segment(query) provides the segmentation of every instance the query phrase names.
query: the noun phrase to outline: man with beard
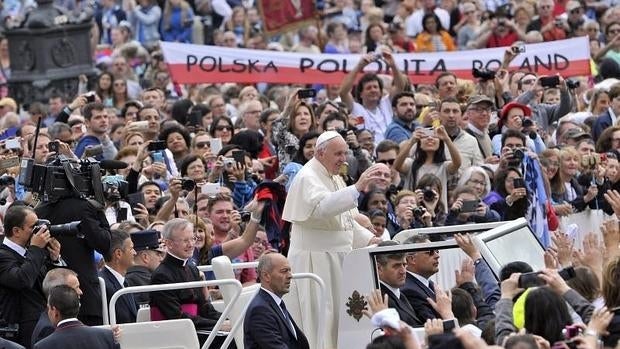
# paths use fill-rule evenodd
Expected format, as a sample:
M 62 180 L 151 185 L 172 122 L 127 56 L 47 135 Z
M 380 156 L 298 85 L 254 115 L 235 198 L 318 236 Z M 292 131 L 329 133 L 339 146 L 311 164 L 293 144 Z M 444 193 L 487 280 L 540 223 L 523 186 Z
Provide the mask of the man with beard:
M 378 56 L 374 54 L 369 54 L 362 56 L 355 68 L 345 78 L 341 86 L 340 97 L 350 111 L 352 116 L 357 117 L 361 116 L 364 120 L 364 127 L 374 133 L 375 141 L 378 142 L 382 141 L 387 127 L 392 121 L 393 113 L 390 100 L 391 96 L 402 92 L 408 83 L 407 77 L 400 72 L 391 53 L 386 50 Z M 353 84 L 358 74 L 363 72 L 365 67 L 372 63 L 376 63 L 384 70 L 386 64 L 393 73 L 393 80 L 394 88 L 391 95 L 384 95 L 383 81 L 374 73 L 366 73 L 360 79 L 356 87 L 354 94 L 352 94 Z
M 219 193 L 214 196 L 209 198 L 207 202 L 207 218 L 211 220 L 213 227 L 214 241 L 212 242 L 216 245 L 222 244 L 225 241 L 229 240 L 229 235 L 233 229 L 233 214 L 234 208 L 232 199 L 229 195 Z M 243 269 L 237 278 L 243 283 L 255 283 L 257 276 L 255 269 L 249 269 Z M 255 260 L 255 257 L 251 248 L 248 248 L 240 255 L 235 258 L 233 262 L 251 262 Z
M 387 128 L 385 134 L 385 138 L 393 141 L 398 144 L 411 138 L 413 132 L 415 127 L 416 107 L 416 103 L 414 95 L 412 92 L 402 92 L 395 95 L 392 99 L 392 105 L 394 116 L 392 123 Z
M 459 150 L 461 154 L 461 171 L 473 165 L 479 165 L 483 163 L 483 158 L 478 145 L 476 138 L 461 129 L 460 125 L 462 124 L 462 113 L 459 101 L 450 97 L 442 100 L 439 109 L 439 117 L 441 125 L 444 126 L 446 131 L 455 145 Z M 450 152 L 446 152 L 447 156 Z
M 81 157 L 85 151 L 87 147 L 101 144 L 103 147 L 103 153 L 95 157 L 97 160 L 108 159 L 113 159 L 116 155 L 117 151 L 108 133 L 109 129 L 109 121 L 105 106 L 101 103 L 96 102 L 87 104 L 84 108 L 83 113 L 87 130 L 87 134 L 81 137 L 76 146 L 75 153 L 76 156 Z

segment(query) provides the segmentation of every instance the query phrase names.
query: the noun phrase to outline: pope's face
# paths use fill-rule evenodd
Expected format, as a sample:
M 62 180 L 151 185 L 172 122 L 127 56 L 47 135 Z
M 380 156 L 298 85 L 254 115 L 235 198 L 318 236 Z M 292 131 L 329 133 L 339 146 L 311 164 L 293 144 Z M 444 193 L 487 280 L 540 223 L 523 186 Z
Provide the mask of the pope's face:
M 324 150 L 317 152 L 318 160 L 323 164 L 330 174 L 335 175 L 339 173 L 339 169 L 346 161 L 346 156 L 348 148 L 347 144 L 341 136 L 338 136 L 330 141 Z

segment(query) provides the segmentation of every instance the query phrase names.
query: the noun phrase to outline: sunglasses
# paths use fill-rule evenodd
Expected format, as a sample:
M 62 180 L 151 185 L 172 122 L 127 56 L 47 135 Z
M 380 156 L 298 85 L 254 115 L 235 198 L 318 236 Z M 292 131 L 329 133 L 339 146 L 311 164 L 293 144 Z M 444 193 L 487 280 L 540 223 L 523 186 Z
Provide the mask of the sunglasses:
M 382 160 L 376 160 L 377 163 L 380 163 L 390 165 L 390 166 L 394 164 L 395 160 L 396 159 L 384 159 Z
M 232 127 L 230 126 L 216 126 L 215 130 L 216 129 L 218 131 L 225 131 L 223 130 L 231 131 L 232 129 Z
M 195 147 L 201 149 L 206 147 L 210 147 L 210 141 L 207 141 L 203 142 L 199 142 L 195 144 Z

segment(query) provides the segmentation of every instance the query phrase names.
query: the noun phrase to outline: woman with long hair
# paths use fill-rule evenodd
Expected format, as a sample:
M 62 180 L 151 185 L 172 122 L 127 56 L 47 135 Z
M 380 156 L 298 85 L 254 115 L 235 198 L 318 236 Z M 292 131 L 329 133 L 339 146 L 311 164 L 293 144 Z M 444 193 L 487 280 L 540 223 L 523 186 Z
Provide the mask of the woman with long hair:
M 486 201 L 489 202 L 489 207 L 499 213 L 503 220 L 513 220 L 526 215 L 529 203 L 528 198 L 528 193 L 524 185 L 524 180 L 520 170 L 514 167 L 509 167 L 505 169 L 500 169 L 495 176 L 494 189 L 489 195 Z
M 210 126 L 209 132 L 212 138 L 217 138 L 221 139 L 222 145 L 228 145 L 233 136 L 235 132 L 232 120 L 226 116 L 222 116 L 214 119 Z
M 292 161 L 293 157 L 298 151 L 300 142 L 299 141 L 304 135 L 312 131 L 316 130 L 316 122 L 312 106 L 303 101 L 296 101 L 291 107 L 287 108 L 280 119 L 273 122 L 272 129 L 272 133 L 273 143 L 277 149 L 278 158 L 281 171 L 286 165 Z
M 424 15 L 422 19 L 422 24 L 423 30 L 416 38 L 416 47 L 418 52 L 432 52 L 453 51 L 457 50 L 454 40 L 448 31 L 443 28 L 437 15 L 433 12 Z
M 162 37 L 163 41 L 186 43 L 192 43 L 192 29 L 194 13 L 189 3 L 184 0 L 170 0 L 165 3 L 161 26 Z
M 447 188 L 448 176 L 457 173 L 461 164 L 461 158 L 460 153 L 448 135 L 444 127 L 440 126 L 432 130 L 419 128 L 415 130 L 412 138 L 402 146 L 394 163 L 393 168 L 402 174 L 406 174 L 403 188 L 410 190 L 417 187 L 417 183 L 425 174 L 430 173 L 438 177 L 441 181 L 441 191 L 439 199 L 444 208 L 444 212 L 447 211 Z M 417 145 L 410 165 L 406 165 L 405 161 L 414 145 Z M 445 146 L 447 146 L 452 161 L 446 160 L 445 151 Z
M 106 107 L 110 107 L 114 106 L 113 97 L 114 94 L 113 85 L 114 78 L 112 74 L 108 72 L 103 72 L 97 77 L 97 81 L 95 89 L 95 92 L 99 97 L 101 101 Z
M 113 106 L 120 111 L 129 100 L 127 82 L 125 79 L 114 79 L 112 89 L 113 93 L 112 96 Z
M 383 43 L 385 35 L 385 31 L 383 26 L 378 23 L 373 23 L 375 24 L 370 24 L 366 30 L 365 36 L 364 47 L 364 52 L 369 53 L 375 52 L 377 48 L 381 46 Z
M 572 213 L 573 209 L 571 204 L 563 199 L 563 196 L 566 190 L 560 169 L 561 157 L 560 150 L 552 148 L 553 149 L 547 149 L 541 153 L 539 159 L 545 180 L 548 184 L 548 197 L 551 198 L 551 203 L 555 212 L 559 216 L 566 216 Z
M 297 151 L 292 161 L 299 164 L 303 166 L 314 156 L 314 152 L 317 139 L 320 135 L 318 132 L 312 131 L 301 137 Z

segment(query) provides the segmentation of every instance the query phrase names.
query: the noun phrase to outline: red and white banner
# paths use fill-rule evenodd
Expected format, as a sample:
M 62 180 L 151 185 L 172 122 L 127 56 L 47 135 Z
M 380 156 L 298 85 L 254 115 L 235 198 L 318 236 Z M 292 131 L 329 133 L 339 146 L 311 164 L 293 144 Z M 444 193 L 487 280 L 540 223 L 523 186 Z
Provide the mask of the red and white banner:
M 293 30 L 303 25 L 307 25 L 309 21 L 313 22 L 316 21 L 316 16 L 317 12 L 314 0 L 257 0 L 258 7 L 266 33 L 271 35 L 280 32 Z
M 213 46 L 160 42 L 161 46 L 173 80 L 178 83 L 220 83 L 229 82 L 252 83 L 265 82 L 269 83 L 322 84 L 339 84 L 348 73 L 354 68 L 361 56 L 354 54 L 306 54 L 270 51 L 228 48 Z M 472 68 L 487 68 L 495 70 L 499 67 L 505 48 L 495 48 L 477 50 L 434 53 L 417 53 L 395 54 L 394 58 L 398 68 L 409 76 L 411 83 L 434 83 L 436 76 L 445 71 L 451 71 L 461 78 L 471 79 Z M 526 45 L 526 52 L 520 54 L 510 65 L 511 70 L 532 71 L 543 75 L 559 73 L 564 77 L 590 75 L 590 52 L 587 36 L 548 43 Z M 382 74 L 392 74 L 384 62 L 380 60 L 368 65 L 364 71 Z

